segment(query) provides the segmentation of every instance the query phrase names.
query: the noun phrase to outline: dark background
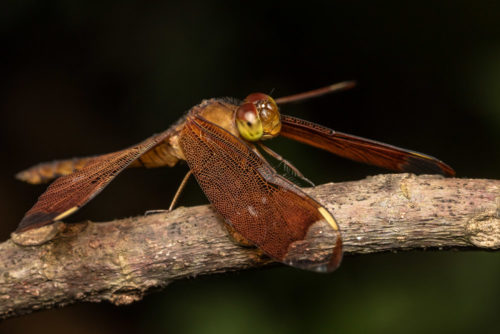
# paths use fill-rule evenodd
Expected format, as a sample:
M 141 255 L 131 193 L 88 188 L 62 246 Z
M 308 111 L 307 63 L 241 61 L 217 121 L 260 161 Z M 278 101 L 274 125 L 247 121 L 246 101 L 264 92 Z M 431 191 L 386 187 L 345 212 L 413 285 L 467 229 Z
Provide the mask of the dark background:
M 500 178 L 500 5 L 494 1 L 385 1 L 219 2 L 153 3 L 149 1 L 94 2 L 82 1 L 16 1 L 0 2 L 0 135 L 3 159 L 0 176 L 1 237 L 4 241 L 46 186 L 26 186 L 12 178 L 16 172 L 41 161 L 111 152 L 131 145 L 166 128 L 202 98 L 229 96 L 241 98 L 254 91 L 271 92 L 277 97 L 355 78 L 359 84 L 354 90 L 295 105 L 285 106 L 282 111 L 346 132 L 391 143 L 437 156 L 454 167 L 459 177 Z M 282 267 L 228 274 L 177 282 L 131 306 L 117 307 L 107 304 L 82 304 L 8 320 L 0 325 L 0 333 L 48 332 L 53 333 L 204 332 L 208 333 L 399 332 L 498 332 L 500 328 L 500 254 L 483 252 L 423 252 L 346 257 L 339 271 L 325 276 Z M 170 169 L 124 171 L 103 193 L 68 221 L 91 219 L 99 221 L 140 214 L 147 210 L 167 207 L 187 167 L 183 165 Z M 384 171 L 354 163 L 297 143 L 277 139 L 272 146 L 317 184 L 358 179 Z M 194 205 L 208 202 L 195 182 L 191 182 L 179 205 Z

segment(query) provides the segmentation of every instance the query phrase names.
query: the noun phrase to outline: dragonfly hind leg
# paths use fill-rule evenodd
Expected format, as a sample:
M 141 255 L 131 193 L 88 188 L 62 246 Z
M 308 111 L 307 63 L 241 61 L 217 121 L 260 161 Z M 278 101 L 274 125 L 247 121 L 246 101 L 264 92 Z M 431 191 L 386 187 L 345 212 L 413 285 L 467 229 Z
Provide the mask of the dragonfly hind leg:
M 179 197 L 186 185 L 189 178 L 192 174 L 193 173 L 189 170 L 186 175 L 185 175 L 174 196 L 168 209 L 168 210 L 161 209 L 153 210 L 149 210 L 144 213 L 145 216 L 149 215 L 170 212 L 174 209 L 175 205 L 177 202 Z

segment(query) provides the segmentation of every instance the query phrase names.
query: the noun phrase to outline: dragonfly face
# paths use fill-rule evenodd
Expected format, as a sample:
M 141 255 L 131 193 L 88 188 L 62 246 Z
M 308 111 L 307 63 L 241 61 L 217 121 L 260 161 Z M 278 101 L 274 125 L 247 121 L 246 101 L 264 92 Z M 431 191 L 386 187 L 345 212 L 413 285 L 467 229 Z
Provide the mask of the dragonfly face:
M 235 115 L 235 121 L 241 137 L 249 141 L 255 141 L 269 139 L 278 135 L 281 129 L 281 121 L 278 107 L 273 98 L 268 95 L 261 93 L 253 93 L 246 97 L 242 104 L 238 108 Z
M 281 130 L 281 116 L 277 105 L 273 98 L 268 95 L 261 93 L 252 93 L 245 98 L 241 103 L 236 103 L 232 101 L 226 101 L 222 99 L 213 99 L 205 101 L 191 110 L 190 114 L 198 115 L 230 132 L 233 136 L 240 137 L 249 142 L 256 142 L 262 140 L 270 139 L 278 136 Z

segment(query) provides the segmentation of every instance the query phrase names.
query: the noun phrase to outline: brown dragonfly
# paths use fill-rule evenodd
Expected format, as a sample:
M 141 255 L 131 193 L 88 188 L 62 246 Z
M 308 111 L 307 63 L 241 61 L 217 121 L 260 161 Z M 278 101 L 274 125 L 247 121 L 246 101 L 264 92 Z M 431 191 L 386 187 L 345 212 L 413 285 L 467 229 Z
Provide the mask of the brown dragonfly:
M 257 144 L 267 153 L 291 167 L 299 177 L 305 178 L 299 171 L 276 153 L 261 144 L 262 140 L 270 139 L 279 135 L 326 150 L 343 157 L 397 171 L 454 175 L 453 169 L 444 163 L 430 156 L 379 142 L 335 131 L 317 124 L 279 113 L 278 105 L 301 100 L 353 87 L 354 82 L 344 82 L 312 91 L 276 99 L 261 93 L 250 94 L 242 101 L 226 98 L 204 100 L 168 129 L 124 150 L 97 156 L 41 163 L 16 175 L 19 179 L 34 184 L 46 182 L 57 178 L 39 198 L 35 205 L 27 212 L 15 232 L 20 233 L 58 221 L 72 214 L 96 196 L 124 169 L 134 167 L 172 167 L 180 160 L 187 160 L 190 170 L 184 179 L 172 203 L 172 207 L 191 172 L 214 207 L 223 217 L 228 228 L 233 234 L 256 246 L 273 259 L 295 267 L 321 272 L 330 272 L 339 266 L 342 256 L 342 242 L 339 228 L 335 220 L 325 207 L 307 195 L 296 185 L 276 172 L 257 149 Z

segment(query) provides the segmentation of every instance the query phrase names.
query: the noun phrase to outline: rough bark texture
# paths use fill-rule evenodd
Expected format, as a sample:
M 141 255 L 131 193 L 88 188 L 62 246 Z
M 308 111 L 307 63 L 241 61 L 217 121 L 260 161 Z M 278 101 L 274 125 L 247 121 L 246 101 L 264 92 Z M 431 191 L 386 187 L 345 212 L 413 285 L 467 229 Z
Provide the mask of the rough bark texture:
M 139 301 L 148 289 L 164 287 L 174 280 L 210 273 L 230 271 L 266 265 L 272 262 L 255 249 L 238 247 L 229 238 L 219 216 L 208 205 L 188 208 L 179 208 L 170 213 L 142 216 L 101 223 L 88 222 L 68 225 L 62 223 L 54 225 L 36 235 L 13 235 L 11 239 L 0 244 L 0 317 L 4 318 L 81 301 L 97 302 L 107 300 L 118 305 Z M 500 249 L 500 180 L 448 179 L 435 176 L 416 176 L 408 174 L 373 176 L 361 181 L 322 185 L 306 191 L 325 205 L 335 216 L 342 230 L 345 254 L 355 254 L 428 248 L 459 248 Z M 29 247 L 19 244 L 38 244 Z

